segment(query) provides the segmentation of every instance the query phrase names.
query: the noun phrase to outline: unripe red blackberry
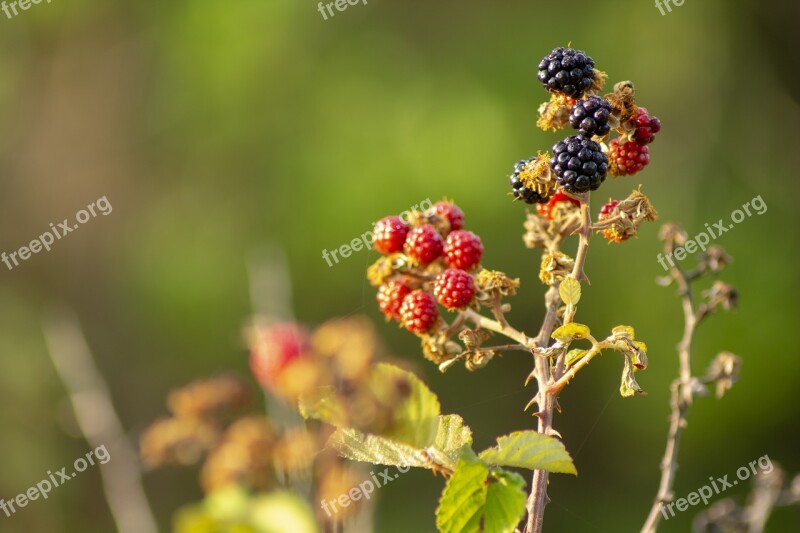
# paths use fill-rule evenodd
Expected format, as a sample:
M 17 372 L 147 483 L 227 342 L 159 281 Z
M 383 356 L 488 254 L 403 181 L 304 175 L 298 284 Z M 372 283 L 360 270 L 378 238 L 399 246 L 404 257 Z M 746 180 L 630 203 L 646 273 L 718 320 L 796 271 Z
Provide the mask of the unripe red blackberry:
M 598 221 L 602 221 L 609 217 L 618 204 L 620 203 L 619 200 L 612 200 L 605 204 L 601 209 L 598 216 Z M 609 241 L 618 243 L 626 240 L 630 237 L 626 235 L 621 235 L 614 231 L 613 227 L 609 227 L 602 231 L 603 236 Z
M 634 121 L 636 128 L 633 135 L 633 138 L 643 144 L 650 144 L 655 138 L 655 134 L 660 131 L 661 127 L 660 120 L 656 117 L 649 114 L 646 108 L 640 107 L 638 109 L 638 114 Z
M 608 157 L 603 153 L 599 144 L 585 137 L 577 136 L 571 136 L 553 145 L 553 157 L 551 161 L 551 167 L 559 184 L 569 193 L 579 193 L 596 190 L 605 179 L 608 171 Z
M 619 176 L 632 175 L 640 171 L 648 164 L 650 159 L 648 146 L 636 141 L 628 141 L 620 145 L 619 139 L 613 139 L 608 146 L 609 169 L 612 176 Z
M 439 317 L 439 311 L 435 300 L 431 295 L 421 290 L 415 290 L 405 297 L 400 309 L 401 321 L 402 325 L 409 331 L 413 333 L 420 334 L 428 333 L 435 325 Z
M 380 220 L 375 224 L 373 234 L 374 234 L 373 245 L 378 252 L 385 254 L 389 254 L 402 251 L 409 229 L 408 225 L 399 217 L 395 216 L 389 216 Z
M 583 52 L 568 48 L 557 48 L 542 59 L 538 66 L 538 78 L 548 91 L 564 94 L 571 97 L 580 98 L 585 92 L 591 88 L 595 80 L 594 61 Z
M 607 135 L 610 131 L 609 119 L 613 110 L 611 104 L 602 98 L 595 96 L 591 96 L 583 100 L 578 100 L 572 109 L 569 120 L 572 127 L 580 132 L 582 135 L 590 137 L 596 135 L 601 137 Z
M 250 367 L 255 379 L 264 387 L 271 388 L 275 385 L 282 370 L 308 350 L 309 346 L 309 335 L 306 329 L 294 323 L 277 323 L 256 330 L 251 342 Z
M 465 270 L 471 270 L 480 263 L 484 249 L 480 238 L 472 232 L 463 230 L 459 230 L 450 233 L 447 238 L 444 249 L 445 259 L 448 266 Z
M 376 296 L 381 312 L 389 319 L 400 320 L 400 310 L 403 300 L 412 291 L 407 285 L 399 281 L 389 281 L 388 283 L 381 285 Z
M 434 295 L 439 303 L 440 303 L 449 310 L 457 309 L 461 309 L 469 305 L 475 294 L 475 284 L 473 278 L 468 273 L 463 270 L 451 268 L 442 272 L 436 277 L 434 285 Z
M 441 201 L 435 203 L 431 210 L 433 214 L 448 220 L 451 232 L 452 231 L 463 229 L 464 225 L 464 213 L 458 206 L 451 202 L 445 201 Z
M 552 212 L 557 203 L 564 202 L 568 202 L 579 208 L 580 204 L 580 201 L 568 195 L 559 189 L 549 200 L 546 204 L 538 204 L 536 207 L 538 216 L 548 220 L 552 220 Z
M 428 264 L 439 258 L 443 254 L 444 243 L 443 239 L 439 232 L 430 224 L 426 224 L 414 228 L 408 233 L 404 247 L 405 253 L 418 261 L 422 264 Z

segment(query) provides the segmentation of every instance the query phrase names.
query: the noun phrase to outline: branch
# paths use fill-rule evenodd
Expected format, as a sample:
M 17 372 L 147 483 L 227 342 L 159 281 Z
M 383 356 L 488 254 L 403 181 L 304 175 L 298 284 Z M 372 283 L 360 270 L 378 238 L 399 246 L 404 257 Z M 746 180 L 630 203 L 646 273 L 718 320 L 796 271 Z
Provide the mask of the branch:
M 554 432 L 552 426 L 553 412 L 557 404 L 558 390 L 548 390 L 553 382 L 554 372 L 561 373 L 564 365 L 564 357 L 559 355 L 554 370 L 549 359 L 540 357 L 535 358 L 535 375 L 538 387 L 537 400 L 539 411 L 537 415 L 539 420 L 538 433 L 549 435 Z M 542 533 L 544 510 L 549 500 L 547 489 L 549 474 L 546 470 L 534 470 L 531 489 L 527 504 L 527 518 L 525 533 Z M 581 225 L 577 232 L 579 239 L 578 249 L 571 277 L 579 281 L 588 279 L 583 271 L 587 256 L 591 233 L 590 194 L 587 193 L 581 197 Z M 561 302 L 557 286 L 551 286 L 545 296 L 547 311 L 540 330 L 535 340 L 536 346 L 540 348 L 548 347 L 550 337 L 558 322 L 558 312 Z M 562 323 L 572 322 L 576 311 L 575 306 L 568 306 Z
M 127 439 L 123 426 L 115 410 L 106 384 L 95 365 L 90 351 L 76 318 L 69 315 L 60 315 L 49 318 L 44 325 L 44 332 L 50 355 L 57 372 L 69 394 L 71 403 L 79 426 L 87 442 L 95 449 L 106 445 L 113 460 L 99 466 L 105 495 L 114 520 L 120 533 L 157 533 L 157 526 L 142 485 L 142 477 L 139 462 L 133 447 Z
M 517 330 L 509 325 L 502 325 L 499 321 L 490 319 L 471 309 L 462 310 L 462 315 L 468 320 L 472 321 L 475 325 L 501 334 L 521 344 L 528 346 L 532 343 L 524 333 Z
M 661 464 L 661 475 L 658 492 L 647 519 L 642 529 L 642 533 L 654 533 L 661 519 L 661 505 L 673 499 L 673 487 L 678 466 L 677 459 L 681 435 L 686 425 L 687 412 L 693 398 L 691 360 L 691 346 L 697 324 L 689 279 L 676 263 L 671 266 L 670 274 L 677 284 L 680 292 L 684 316 L 684 330 L 682 339 L 678 347 L 680 367 L 679 379 L 672 383 L 670 424 L 665 452 Z M 674 242 L 668 238 L 664 249 L 668 254 L 674 251 Z

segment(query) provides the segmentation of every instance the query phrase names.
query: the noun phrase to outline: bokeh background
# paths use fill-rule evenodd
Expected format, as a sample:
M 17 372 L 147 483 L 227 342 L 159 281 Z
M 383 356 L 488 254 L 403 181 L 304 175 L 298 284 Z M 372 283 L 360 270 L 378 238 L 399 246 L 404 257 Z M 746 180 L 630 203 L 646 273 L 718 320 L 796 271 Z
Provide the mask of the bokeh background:
M 172 387 L 226 369 L 248 370 L 240 332 L 252 310 L 247 264 L 251 257 L 283 249 L 291 270 L 294 313 L 307 324 L 357 312 L 372 316 L 393 354 L 413 362 L 442 400 L 444 412 L 460 412 L 473 429 L 478 450 L 499 434 L 532 427 L 535 421 L 521 410 L 534 391 L 522 386 L 531 361 L 510 355 L 473 374 L 460 367 L 444 375 L 422 360 L 415 338 L 382 321 L 363 275 L 375 252 L 359 252 L 330 268 L 320 255 L 362 234 L 376 220 L 427 199 L 455 198 L 486 245 L 485 265 L 523 279 L 510 316 L 521 329 L 536 331 L 543 311 L 537 254 L 521 245 L 524 206 L 509 201 L 507 176 L 514 162 L 547 148 L 561 136 L 535 129 L 536 108 L 547 97 L 535 78 L 535 65 L 552 48 L 570 43 L 592 55 L 611 82 L 634 79 L 640 101 L 664 123 L 645 173 L 607 182 L 594 198 L 623 197 L 641 183 L 664 220 L 681 222 L 692 235 L 760 194 L 769 211 L 747 219 L 718 240 L 736 260 L 723 275 L 742 292 L 739 312 L 715 316 L 701 328 L 695 346 L 698 373 L 722 349 L 744 357 L 742 380 L 725 399 L 696 402 L 682 447 L 676 494 L 682 495 L 765 454 L 792 472 L 800 470 L 796 392 L 800 371 L 795 334 L 798 311 L 798 110 L 797 4 L 731 0 L 688 1 L 663 17 L 649 1 L 575 2 L 370 0 L 325 21 L 310 0 L 175 0 L 168 2 L 54 0 L 0 22 L 0 250 L 11 252 L 105 194 L 114 208 L 13 270 L 0 269 L 0 497 L 9 498 L 90 449 L 75 432 L 64 390 L 47 355 L 41 322 L 53 305 L 75 310 L 131 438 L 164 412 L 164 397 Z M 556 423 L 581 475 L 552 477 L 547 531 L 638 531 L 655 493 L 667 426 L 669 381 L 675 376 L 682 317 L 675 289 L 656 286 L 659 224 L 650 224 L 632 241 L 616 247 L 594 238 L 579 319 L 598 331 L 629 322 L 650 346 L 650 367 L 638 379 L 649 395 L 625 400 L 617 394 L 621 361 L 610 353 L 589 367 L 564 393 Z M 0 516 L 0 532 L 113 532 L 97 470 L 92 468 L 43 501 L 34 502 L 10 519 Z M 417 471 L 379 491 L 377 532 L 434 531 L 434 511 L 443 481 Z M 165 532 L 175 508 L 201 498 L 194 471 L 164 470 L 146 476 L 149 499 Z M 768 531 L 796 531 L 800 510 L 786 509 L 775 514 Z M 663 531 L 687 531 L 695 508 L 663 524 Z M 745 496 L 742 484 L 727 495 Z

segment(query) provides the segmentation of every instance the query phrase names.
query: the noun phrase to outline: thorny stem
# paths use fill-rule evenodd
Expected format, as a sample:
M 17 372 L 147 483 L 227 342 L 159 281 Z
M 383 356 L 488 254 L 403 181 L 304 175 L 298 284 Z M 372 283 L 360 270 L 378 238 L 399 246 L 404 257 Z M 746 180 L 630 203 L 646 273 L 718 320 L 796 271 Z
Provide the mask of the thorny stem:
M 680 367 L 679 378 L 673 382 L 671 389 L 671 407 L 670 424 L 665 452 L 661 464 L 661 476 L 657 494 L 647 519 L 642 529 L 642 533 L 654 533 L 660 521 L 662 504 L 672 500 L 674 482 L 678 466 L 677 459 L 681 436 L 686 426 L 687 411 L 692 402 L 692 391 L 691 346 L 698 320 L 695 311 L 690 285 L 690 278 L 674 263 L 669 272 L 679 288 L 685 321 L 683 336 L 678 346 Z M 666 253 L 672 253 L 674 248 L 672 240 L 668 239 L 665 248 Z
M 559 356 L 554 367 L 548 358 L 535 357 L 535 375 L 538 387 L 537 398 L 538 408 L 538 433 L 549 435 L 555 432 L 552 426 L 554 409 L 556 408 L 558 395 L 561 389 L 552 388 L 553 384 L 561 378 L 564 371 L 564 356 Z M 548 472 L 543 470 L 534 470 L 531 491 L 527 504 L 527 520 L 524 533 L 541 533 L 545 507 L 549 501 L 547 494 Z M 587 280 L 584 271 L 591 233 L 591 224 L 589 192 L 581 199 L 581 226 L 577 231 L 579 238 L 578 250 L 570 277 L 578 281 Z M 535 341 L 537 347 L 544 348 L 548 345 L 550 337 L 558 322 L 558 310 L 561 302 L 557 286 L 553 285 L 547 292 L 545 298 L 547 309 L 543 323 Z M 567 306 L 562 323 L 567 324 L 572 322 L 576 311 L 575 306 Z

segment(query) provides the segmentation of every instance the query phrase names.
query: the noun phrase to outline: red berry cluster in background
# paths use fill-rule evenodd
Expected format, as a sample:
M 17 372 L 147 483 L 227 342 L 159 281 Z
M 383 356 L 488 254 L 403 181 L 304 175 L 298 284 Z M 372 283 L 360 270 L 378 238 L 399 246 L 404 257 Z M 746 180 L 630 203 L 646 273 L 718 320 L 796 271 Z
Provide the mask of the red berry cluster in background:
M 463 309 L 472 303 L 476 292 L 475 277 L 484 251 L 481 239 L 473 232 L 464 230 L 464 213 L 457 205 L 447 200 L 438 202 L 425 212 L 412 214 L 407 223 L 398 217 L 387 217 L 376 223 L 374 246 L 389 262 L 396 261 L 405 266 L 402 273 L 391 273 L 379 286 L 377 296 L 379 308 L 388 320 L 396 320 L 409 331 L 419 335 L 431 333 L 440 321 L 439 304 L 450 310 Z

